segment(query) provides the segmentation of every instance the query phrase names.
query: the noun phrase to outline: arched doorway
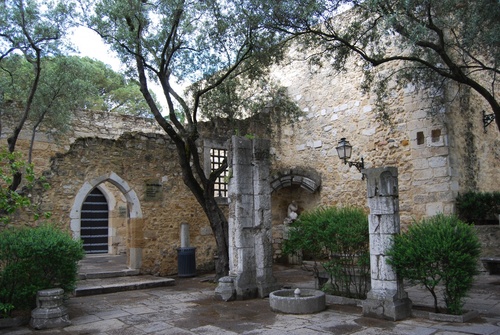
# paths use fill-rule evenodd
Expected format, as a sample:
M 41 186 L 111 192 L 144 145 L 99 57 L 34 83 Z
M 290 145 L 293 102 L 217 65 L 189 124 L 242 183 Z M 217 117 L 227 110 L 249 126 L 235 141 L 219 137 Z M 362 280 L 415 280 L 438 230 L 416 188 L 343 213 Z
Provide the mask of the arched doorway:
M 127 212 L 125 216 L 127 220 L 126 246 L 127 262 L 128 267 L 132 269 L 140 269 L 142 262 L 142 248 L 144 241 L 142 230 L 143 216 L 138 196 L 132 188 L 120 177 L 116 173 L 112 172 L 111 173 L 100 176 L 84 183 L 76 195 L 70 214 L 71 224 L 70 223 L 73 238 L 78 239 L 82 238 L 82 211 L 83 205 L 88 196 L 93 190 L 98 188 L 103 194 L 107 201 L 109 210 L 109 203 L 115 201 L 113 195 L 103 183 L 110 183 L 118 190 L 125 199 L 126 205 L 125 211 Z M 108 239 L 108 250 L 111 250 Z
M 108 253 L 108 240 L 109 236 L 108 232 L 109 216 L 108 203 L 105 196 L 98 188 L 94 188 L 87 196 L 82 204 L 81 215 L 81 238 L 83 242 L 83 248 L 87 254 L 97 254 Z
M 319 191 L 321 184 L 321 177 L 319 173 L 312 168 L 300 167 L 274 171 L 271 176 L 272 203 L 272 228 L 274 261 L 278 263 L 283 263 L 296 264 L 297 260 L 283 254 L 282 249 L 283 244 L 287 237 L 288 226 L 291 222 L 287 216 L 289 208 L 293 206 L 296 214 L 315 207 L 320 203 L 320 196 Z

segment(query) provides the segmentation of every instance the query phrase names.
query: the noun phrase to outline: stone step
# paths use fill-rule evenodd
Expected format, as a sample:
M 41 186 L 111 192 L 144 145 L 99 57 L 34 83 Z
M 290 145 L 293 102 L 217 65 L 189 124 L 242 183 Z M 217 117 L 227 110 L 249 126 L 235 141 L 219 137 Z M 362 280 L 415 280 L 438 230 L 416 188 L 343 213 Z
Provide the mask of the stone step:
M 77 283 L 77 287 L 74 292 L 74 296 L 86 296 L 111 293 L 134 290 L 146 289 L 160 287 L 171 286 L 175 285 L 175 279 L 159 277 L 150 275 L 128 275 L 124 276 L 117 276 L 102 278 L 104 277 L 97 277 L 81 280 Z
M 95 272 L 90 272 L 86 273 L 82 272 L 79 273 L 79 280 L 96 279 L 112 278 L 119 277 L 132 276 L 136 276 L 140 274 L 140 271 L 136 269 L 124 269 L 120 270 L 112 270 Z

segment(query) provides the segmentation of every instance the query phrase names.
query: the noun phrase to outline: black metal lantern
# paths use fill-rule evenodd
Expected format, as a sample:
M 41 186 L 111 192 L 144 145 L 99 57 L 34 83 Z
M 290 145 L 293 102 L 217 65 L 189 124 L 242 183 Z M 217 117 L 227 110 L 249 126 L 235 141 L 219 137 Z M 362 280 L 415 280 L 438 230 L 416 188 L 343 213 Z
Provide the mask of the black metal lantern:
M 347 161 L 350 159 L 352 152 L 352 147 L 349 142 L 344 138 L 340 138 L 342 139 L 338 142 L 338 146 L 336 148 L 339 158 L 344 161 L 344 164 L 349 164 L 349 167 L 355 166 L 358 170 L 360 173 L 363 168 L 364 170 L 364 160 L 362 157 L 360 162 Z

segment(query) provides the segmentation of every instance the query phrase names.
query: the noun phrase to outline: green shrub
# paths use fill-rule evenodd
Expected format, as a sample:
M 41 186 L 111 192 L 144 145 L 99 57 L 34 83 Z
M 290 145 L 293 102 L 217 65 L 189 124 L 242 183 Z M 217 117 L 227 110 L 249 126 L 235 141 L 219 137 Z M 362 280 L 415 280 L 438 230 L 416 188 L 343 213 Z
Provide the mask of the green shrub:
M 46 224 L 35 228 L 22 227 L 7 228 L 0 232 L 0 305 L 7 306 L 12 306 L 16 309 L 30 309 L 36 306 L 36 294 L 38 290 L 60 287 L 66 292 L 71 292 L 75 287 L 78 271 L 78 261 L 83 258 L 84 254 L 81 242 L 73 240 L 69 234 L 50 224 Z
M 388 252 L 388 263 L 393 266 L 398 274 L 403 278 L 422 285 L 433 295 L 435 312 L 439 312 L 436 289 L 439 284 L 444 284 L 444 299 L 448 314 L 461 314 L 464 299 L 473 282 L 473 277 L 477 272 L 477 264 L 480 253 L 480 243 L 473 227 L 461 221 L 455 216 L 447 216 L 440 214 L 411 225 L 407 231 L 399 235 L 395 236 L 393 245 Z
M 496 215 L 500 214 L 500 192 L 467 192 L 459 195 L 456 199 L 457 214 L 460 219 L 468 223 L 479 224 L 483 224 L 489 220 L 497 220 Z
M 292 226 L 289 233 L 289 237 L 284 244 L 284 253 L 288 254 L 300 251 L 314 256 L 315 262 L 319 261 L 330 277 L 329 287 L 324 287 L 331 293 L 348 297 L 365 298 L 368 290 L 367 283 L 369 279 L 369 233 L 367 215 L 362 209 L 351 207 L 340 208 L 334 207 L 321 207 L 310 211 L 302 213 Z M 316 277 L 319 273 L 319 268 L 315 266 Z

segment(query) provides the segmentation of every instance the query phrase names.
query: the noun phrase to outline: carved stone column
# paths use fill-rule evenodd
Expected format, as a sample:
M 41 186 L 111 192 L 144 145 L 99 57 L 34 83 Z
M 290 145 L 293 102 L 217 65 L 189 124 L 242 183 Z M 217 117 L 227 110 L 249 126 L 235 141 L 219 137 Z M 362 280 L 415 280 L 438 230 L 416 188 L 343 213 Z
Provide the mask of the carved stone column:
M 398 173 L 396 167 L 388 167 L 384 168 L 376 168 L 363 170 L 367 180 L 367 195 L 368 205 L 370 209 L 369 220 L 370 247 L 371 289 L 367 294 L 367 298 L 363 303 L 363 315 L 372 316 L 396 321 L 409 317 L 411 313 L 411 301 L 404 290 L 402 281 L 397 275 L 395 271 L 387 262 L 386 252 L 392 245 L 394 235 L 400 233 L 400 224 L 398 190 Z

